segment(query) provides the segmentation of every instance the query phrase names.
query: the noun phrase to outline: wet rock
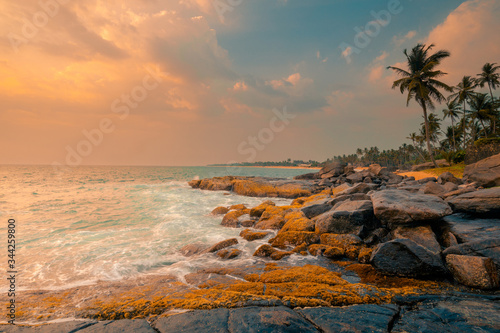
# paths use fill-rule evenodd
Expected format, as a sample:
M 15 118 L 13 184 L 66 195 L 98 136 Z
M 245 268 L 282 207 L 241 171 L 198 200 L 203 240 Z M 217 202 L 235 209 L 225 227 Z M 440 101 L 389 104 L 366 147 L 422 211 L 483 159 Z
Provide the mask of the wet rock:
M 272 246 L 280 248 L 285 248 L 288 246 L 295 246 L 299 245 L 303 243 L 310 244 L 319 243 L 319 235 L 313 232 L 306 232 L 288 231 L 286 232 L 281 232 L 275 237 L 269 240 L 269 242 Z
M 222 249 L 216 253 L 220 258 L 225 260 L 232 259 L 233 259 L 239 256 L 242 252 L 241 250 L 237 249 Z
M 76 332 L 83 333 L 109 333 L 122 332 L 153 333 L 157 332 L 149 324 L 146 320 L 142 319 L 135 319 L 131 320 L 125 319 L 126 320 L 108 321 L 101 321 L 94 325 L 88 327 L 84 329 L 79 330 Z
M 310 219 L 306 217 L 302 211 L 298 210 L 299 211 L 293 211 L 286 214 L 284 218 L 287 222 L 285 224 L 278 233 L 289 231 L 314 231 L 315 227 L 315 223 Z
M 402 307 L 399 317 L 395 322 L 391 332 L 395 333 L 418 332 L 429 332 L 452 333 L 461 332 L 474 333 L 497 332 L 500 328 L 500 302 L 497 300 L 492 300 L 477 298 L 466 298 L 462 299 L 450 297 L 442 299 L 429 297 L 429 299 L 420 298 L 416 301 Z
M 475 242 L 475 241 L 479 242 L 483 240 L 483 239 L 496 238 L 500 239 L 500 220 L 496 219 L 475 219 L 471 220 L 462 215 L 452 215 L 445 218 L 444 219 L 450 232 L 453 233 L 460 243 Z
M 446 200 L 452 208 L 454 212 L 459 212 L 477 216 L 487 216 L 496 217 L 500 216 L 500 187 L 494 187 L 496 188 L 491 188 L 463 194 Z
M 358 259 L 357 257 L 359 263 L 364 264 L 368 264 L 370 261 L 373 250 L 372 248 L 362 248 L 359 252 Z
M 220 242 L 207 249 L 206 252 L 211 253 L 216 252 L 222 249 L 238 244 L 238 240 L 236 238 L 232 238 Z
M 255 229 L 270 230 L 279 230 L 285 225 L 286 221 L 283 216 L 282 216 L 277 215 L 267 219 L 263 219 L 261 218 L 254 226 Z
M 213 211 L 212 209 L 211 215 L 222 215 L 227 213 L 228 211 L 229 213 L 229 208 L 220 206 L 221 207 L 216 207 Z
M 395 240 L 378 245 L 372 253 L 371 262 L 375 268 L 385 274 L 395 275 L 407 277 L 417 277 L 438 276 L 445 275 L 447 272 L 439 255 L 431 252 L 409 239 L 397 239 Z
M 262 257 L 269 257 L 273 252 L 278 251 L 270 245 L 266 244 L 265 244 L 263 245 L 262 245 L 254 252 L 253 256 Z
M 446 263 L 455 280 L 464 285 L 475 288 L 486 289 L 493 289 L 498 288 L 499 284 L 497 269 L 493 261 L 489 258 L 473 256 L 455 255 L 451 254 L 446 256 Z
M 320 243 L 334 247 L 338 247 L 343 249 L 347 249 L 353 246 L 361 246 L 363 243 L 361 239 L 357 236 L 352 234 L 339 234 L 325 233 L 320 236 Z
M 354 305 L 343 307 L 326 307 L 299 309 L 295 310 L 326 333 L 349 332 L 375 332 L 385 333 L 389 331 L 392 323 L 399 311 L 398 305 L 387 304 L 385 305 L 364 304 L 360 305 Z
M 224 308 L 208 310 L 200 310 L 188 312 L 161 318 L 157 320 L 154 326 L 160 333 L 186 333 L 190 332 L 205 333 L 220 332 L 229 333 L 228 326 L 229 314 L 229 310 Z
M 255 207 L 250 210 L 250 216 L 252 217 L 256 217 L 260 218 L 268 206 L 275 206 L 275 203 L 269 200 L 268 200 Z
M 240 236 L 246 240 L 248 241 L 252 241 L 264 238 L 270 234 L 270 232 L 256 232 L 249 229 L 244 229 L 246 230 L 241 231 Z
M 256 222 L 256 220 L 243 220 L 245 221 L 241 221 L 241 227 L 250 228 L 254 226 Z
M 435 235 L 432 229 L 429 225 L 422 225 L 420 226 L 409 227 L 403 226 L 399 226 L 392 231 L 392 238 L 395 239 L 407 238 L 422 246 L 433 253 L 438 254 L 441 252 L 441 247 L 437 240 Z
M 500 154 L 492 156 L 465 167 L 463 179 L 470 182 L 474 182 L 478 185 L 486 188 L 496 186 L 500 186 Z
M 241 283 L 241 279 L 231 276 L 213 273 L 208 273 L 200 271 L 195 273 L 191 273 L 184 276 L 186 283 L 195 286 L 199 288 L 205 287 L 210 287 L 222 284 L 226 285 L 230 285 L 238 283 Z
M 300 333 L 313 332 L 317 333 L 318 331 L 314 326 L 292 310 L 283 306 L 277 307 L 251 307 L 232 309 L 230 311 L 228 326 L 229 332 L 234 333 L 261 332 L 275 332 Z
M 187 257 L 193 256 L 194 255 L 203 253 L 208 247 L 208 246 L 202 243 L 193 243 L 185 246 L 180 249 L 179 252 L 183 255 Z
M 327 249 L 331 247 L 330 246 L 321 244 L 313 244 L 308 247 L 308 251 L 311 255 L 315 256 L 320 255 Z
M 285 257 L 288 256 L 289 256 L 295 252 L 289 251 L 284 251 L 276 250 L 270 255 L 271 259 L 276 260 L 280 260 Z
M 363 228 L 372 229 L 376 228 L 374 217 L 372 202 L 364 199 L 363 201 L 343 201 L 338 203 L 329 211 L 318 216 L 314 219 L 315 223 L 315 229 L 318 234 L 327 233 L 334 233 L 338 234 L 343 233 L 347 233 L 360 234 Z
M 375 216 L 384 224 L 391 225 L 415 223 L 423 221 L 428 221 L 437 220 L 452 213 L 452 211 L 448 204 L 440 198 L 432 195 L 417 194 L 399 190 L 382 190 L 371 195 Z
M 236 228 L 241 226 L 241 222 L 250 219 L 250 217 L 247 210 L 232 210 L 234 211 L 229 211 L 223 218 L 222 222 L 221 223 L 222 226 Z
M 446 183 L 450 182 L 457 185 L 461 185 L 462 184 L 462 180 L 457 178 L 450 172 L 445 172 L 438 176 L 437 182 L 442 185 L 443 185 Z
M 330 246 L 326 248 L 323 253 L 323 256 L 332 259 L 338 259 L 342 258 L 345 254 L 345 249 L 340 247 Z

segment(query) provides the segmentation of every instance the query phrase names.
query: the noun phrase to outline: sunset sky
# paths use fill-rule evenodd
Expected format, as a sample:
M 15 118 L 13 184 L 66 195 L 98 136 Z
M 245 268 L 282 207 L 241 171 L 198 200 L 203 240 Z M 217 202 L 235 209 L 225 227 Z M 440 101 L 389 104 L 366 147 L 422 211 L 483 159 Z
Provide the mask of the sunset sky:
M 477 75 L 485 62 L 500 62 L 500 0 L 494 0 L 383 0 L 42 0 L 0 1 L 0 164 L 141 165 L 202 165 L 217 163 L 294 159 L 322 161 L 334 155 L 352 153 L 358 148 L 377 146 L 381 149 L 397 148 L 411 132 L 417 132 L 422 121 L 421 110 L 413 103 L 406 108 L 404 96 L 390 87 L 395 76 L 386 67 L 403 63 L 403 49 L 412 47 L 419 42 L 436 44 L 436 48 L 449 50 L 452 56 L 444 61 L 441 68 L 449 74 L 442 80 L 454 86 L 463 75 Z M 435 110 L 442 117 L 442 105 Z

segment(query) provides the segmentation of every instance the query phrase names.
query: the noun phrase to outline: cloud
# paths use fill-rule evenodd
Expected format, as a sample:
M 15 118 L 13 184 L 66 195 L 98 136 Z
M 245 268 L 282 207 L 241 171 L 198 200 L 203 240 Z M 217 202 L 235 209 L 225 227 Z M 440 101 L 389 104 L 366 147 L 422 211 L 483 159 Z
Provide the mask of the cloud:
M 500 2 L 493 0 L 471 0 L 463 3 L 457 9 L 450 13 L 444 22 L 433 29 L 425 40 L 427 44 L 431 43 L 436 45 L 435 50 L 442 49 L 450 51 L 451 56 L 443 61 L 441 69 L 449 74 L 442 79 L 446 82 L 453 85 L 459 82 L 460 78 L 465 75 L 475 75 L 480 72 L 482 66 L 487 62 L 497 62 L 500 57 L 500 44 L 495 40 L 497 32 L 500 31 L 500 20 L 497 19 L 500 15 Z
M 401 37 L 399 36 L 394 36 L 392 40 L 394 44 L 398 47 L 405 43 L 405 42 L 413 39 L 417 34 L 418 33 L 414 30 L 413 30 L 411 31 L 410 31 L 405 35 Z

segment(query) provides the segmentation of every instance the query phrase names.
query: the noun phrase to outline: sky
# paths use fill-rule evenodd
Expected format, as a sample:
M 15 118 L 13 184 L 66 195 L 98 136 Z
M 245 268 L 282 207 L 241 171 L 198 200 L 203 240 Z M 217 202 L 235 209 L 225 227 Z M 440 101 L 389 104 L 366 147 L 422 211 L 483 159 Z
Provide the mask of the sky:
M 442 80 L 455 86 L 463 75 L 477 75 L 485 62 L 499 62 L 500 0 L 306 0 L 26 0 L 20 1 L 0 0 L 0 164 L 44 164 L 58 166 L 96 165 L 152 165 L 179 166 L 294 159 L 323 161 L 335 155 L 355 153 L 356 148 L 377 146 L 381 149 L 397 149 L 411 132 L 417 132 L 423 119 L 421 109 L 413 103 L 406 107 L 406 97 L 391 88 L 395 76 L 386 66 L 405 66 L 403 50 L 419 43 L 435 44 L 435 50 L 446 49 L 452 56 L 443 61 L 441 69 L 448 73 Z M 437 105 L 435 112 L 441 117 L 443 106 Z

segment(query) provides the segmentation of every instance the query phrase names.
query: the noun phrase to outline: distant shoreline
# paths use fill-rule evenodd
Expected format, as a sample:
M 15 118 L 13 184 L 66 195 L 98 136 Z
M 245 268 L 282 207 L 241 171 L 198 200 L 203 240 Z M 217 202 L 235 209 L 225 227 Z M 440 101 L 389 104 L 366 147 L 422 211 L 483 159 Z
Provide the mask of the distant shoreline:
M 304 169 L 319 170 L 322 168 L 318 167 L 309 167 L 289 166 L 232 166 L 228 165 L 224 166 L 220 165 L 212 165 L 206 167 L 215 167 L 234 168 L 270 168 L 289 169 Z

